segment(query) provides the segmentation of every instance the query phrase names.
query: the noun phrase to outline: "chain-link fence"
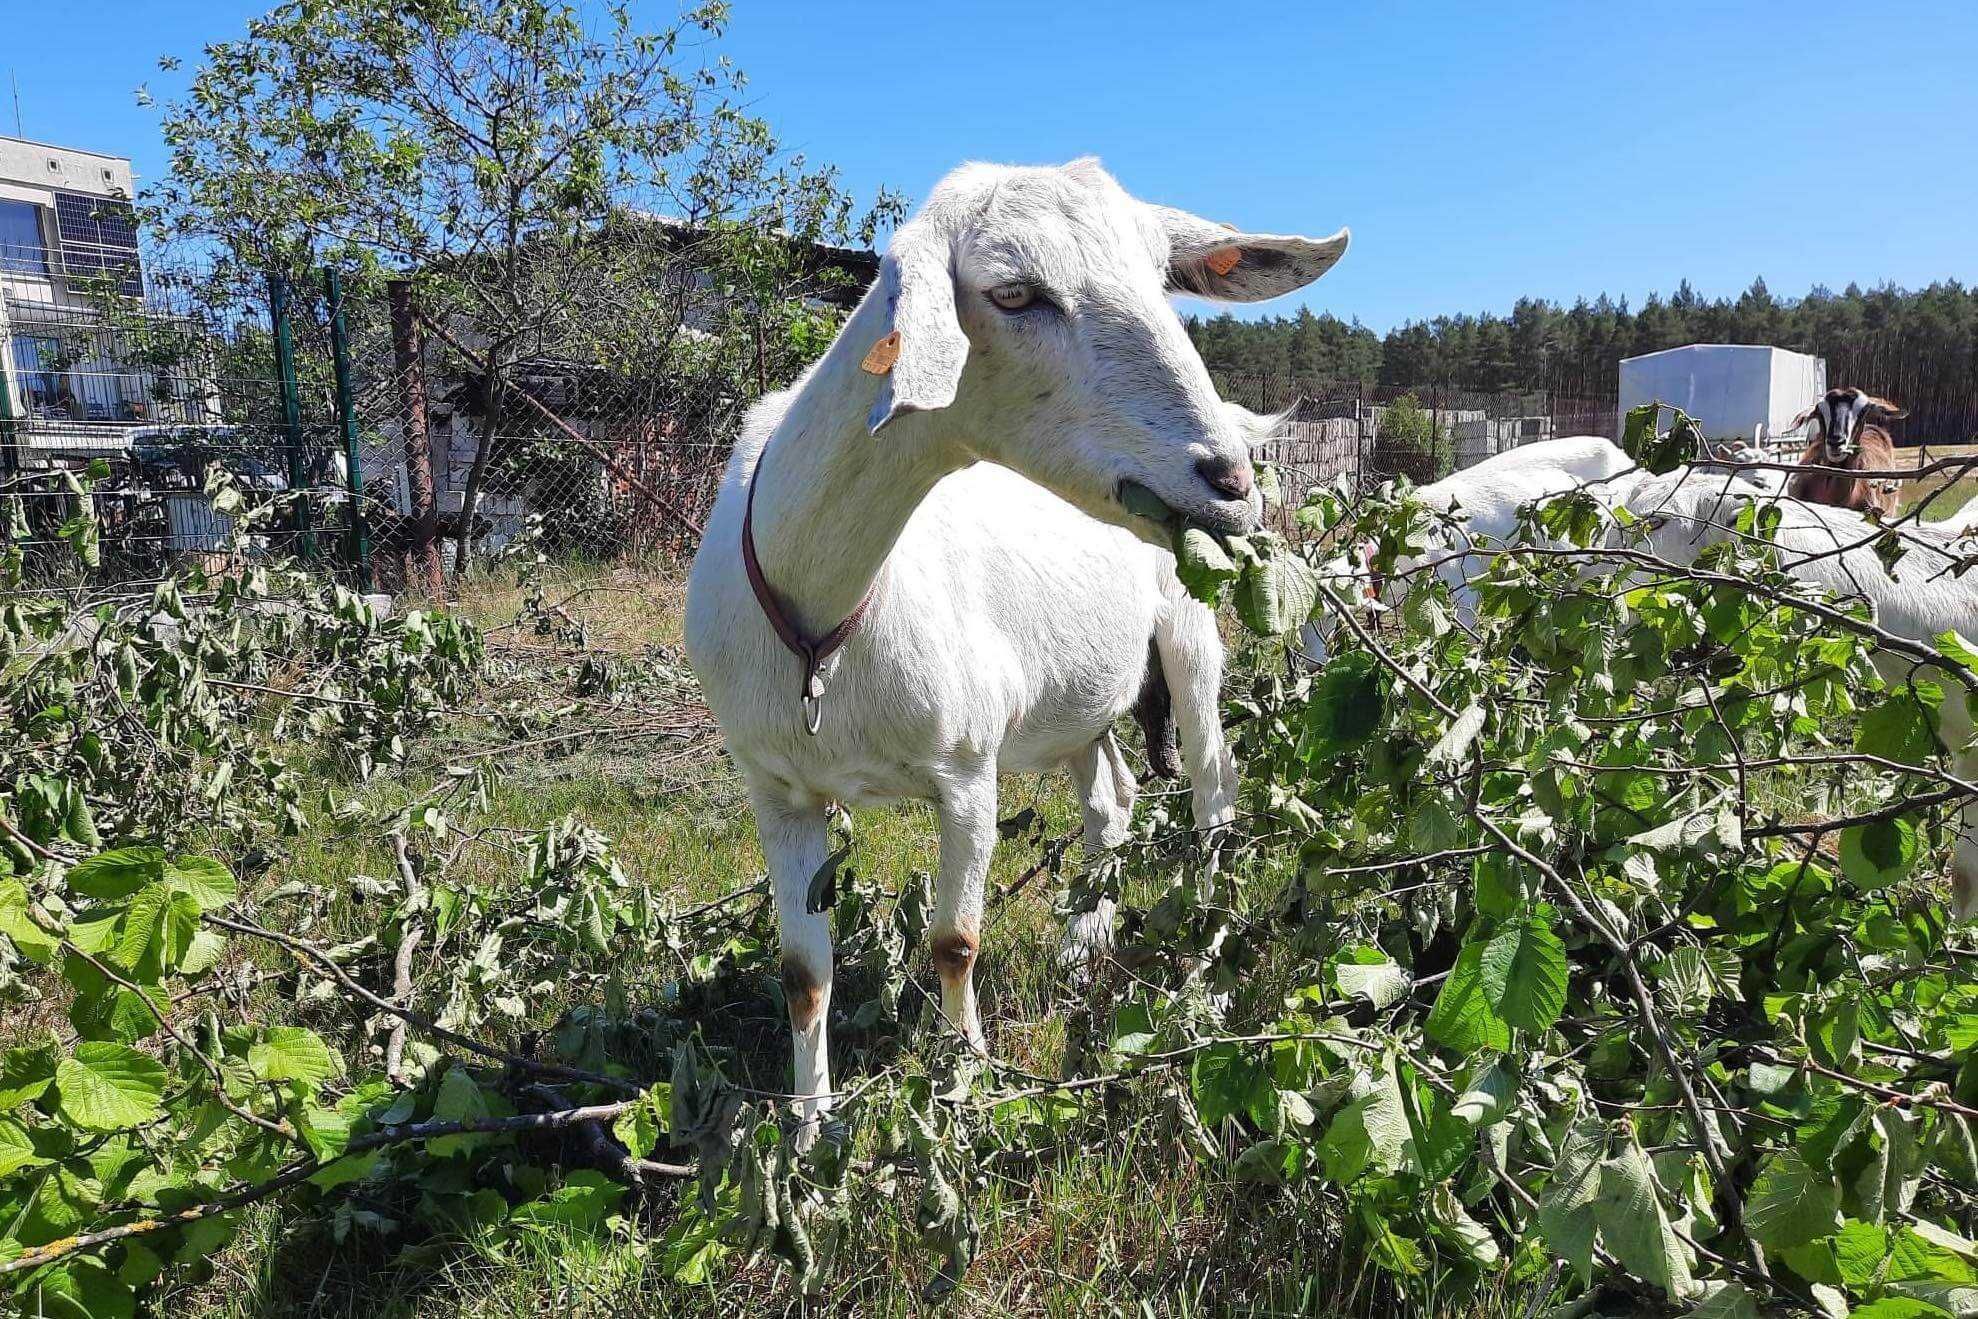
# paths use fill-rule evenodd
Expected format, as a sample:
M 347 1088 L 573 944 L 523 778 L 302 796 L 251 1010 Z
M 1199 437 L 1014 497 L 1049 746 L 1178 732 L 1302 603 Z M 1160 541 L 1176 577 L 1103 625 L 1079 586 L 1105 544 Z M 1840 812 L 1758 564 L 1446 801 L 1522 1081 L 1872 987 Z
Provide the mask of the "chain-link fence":
M 1399 386 L 1313 380 L 1289 376 L 1219 372 L 1212 375 L 1223 396 L 1258 412 L 1283 416 L 1284 422 L 1259 457 L 1278 469 L 1286 507 L 1296 508 L 1310 489 L 1344 475 L 1356 482 L 1371 482 L 1402 475 L 1423 483 L 1525 443 L 1573 435 L 1619 436 L 1616 399 L 1537 392 L 1484 393 L 1437 386 Z
M 245 556 L 295 554 L 362 586 L 440 596 L 448 577 L 471 570 L 523 538 L 560 557 L 610 559 L 691 551 L 746 407 L 815 357 L 878 271 L 874 253 L 635 218 L 580 242 L 534 252 L 522 276 L 455 270 L 406 281 L 341 279 L 329 270 L 276 279 L 194 264 L 72 268 L 57 253 L 7 253 L 0 270 L 5 312 L 0 399 L 0 484 L 10 537 L 29 574 L 45 580 L 81 571 L 136 584 L 189 557 L 222 568 Z M 1564 434 L 1617 434 L 1613 400 L 1218 374 L 1224 396 L 1285 421 L 1261 457 L 1279 469 L 1288 508 L 1320 482 L 1408 475 L 1421 482 L 1516 445 Z M 78 546 L 81 501 L 93 501 L 100 544 Z
M 282 281 L 236 281 L 210 266 L 142 263 L 134 252 L 80 254 L 71 243 L 60 249 L 8 248 L 0 259 L 0 515 L 10 562 L 22 578 L 44 584 L 86 579 L 139 586 L 188 558 L 220 567 L 244 555 L 294 554 L 344 570 L 360 562 L 348 535 L 348 467 L 342 460 L 330 328 L 297 314 L 298 300 Z

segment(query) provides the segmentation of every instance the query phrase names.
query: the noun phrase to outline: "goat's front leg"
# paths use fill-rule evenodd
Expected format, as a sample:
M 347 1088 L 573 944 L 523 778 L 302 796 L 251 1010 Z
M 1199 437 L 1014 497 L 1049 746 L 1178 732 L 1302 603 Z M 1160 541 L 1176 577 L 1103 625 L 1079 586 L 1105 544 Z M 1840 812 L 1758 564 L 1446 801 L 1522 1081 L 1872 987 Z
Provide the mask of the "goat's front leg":
M 1221 726 L 1220 701 L 1223 672 L 1223 650 L 1212 613 L 1191 601 L 1175 603 L 1155 638 L 1172 696 L 1181 752 L 1191 785 L 1197 829 L 1210 833 L 1233 821 L 1238 785 L 1237 773 Z
M 940 862 L 930 934 L 932 956 L 942 983 L 942 1010 L 948 1022 L 959 1030 L 977 1053 L 987 1054 L 973 983 L 973 973 L 979 946 L 986 879 L 996 837 L 997 784 L 994 762 L 982 762 L 952 776 L 938 803 L 941 833 Z
M 794 1064 L 793 1093 L 799 1096 L 800 1124 L 795 1140 L 800 1150 L 811 1147 L 831 1100 L 827 1026 L 833 968 L 832 940 L 828 914 L 807 911 L 810 883 L 828 855 L 826 823 L 822 807 L 799 808 L 756 792 L 753 811 L 776 903 L 782 951 L 781 975 L 793 1040 Z

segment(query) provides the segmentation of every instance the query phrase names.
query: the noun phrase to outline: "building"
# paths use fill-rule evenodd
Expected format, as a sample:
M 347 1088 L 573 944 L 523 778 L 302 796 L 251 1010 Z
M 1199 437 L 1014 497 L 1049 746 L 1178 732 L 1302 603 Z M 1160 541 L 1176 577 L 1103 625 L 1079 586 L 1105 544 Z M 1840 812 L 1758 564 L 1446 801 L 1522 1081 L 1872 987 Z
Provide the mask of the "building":
M 1651 401 L 1674 405 L 1698 420 L 1707 439 L 1718 441 L 1751 441 L 1761 428 L 1768 438 L 1792 429 L 1795 418 L 1827 391 L 1826 363 L 1822 358 L 1769 346 L 1693 344 L 1622 360 L 1619 369 L 1619 407 L 1622 412 Z
M 122 157 L 0 135 L 0 427 L 0 463 L 27 468 L 59 466 L 128 452 L 132 431 L 164 425 L 200 425 L 217 421 L 211 392 L 176 370 L 164 376 L 144 366 L 143 345 L 163 318 L 145 306 L 145 269 L 139 252 L 131 163 Z

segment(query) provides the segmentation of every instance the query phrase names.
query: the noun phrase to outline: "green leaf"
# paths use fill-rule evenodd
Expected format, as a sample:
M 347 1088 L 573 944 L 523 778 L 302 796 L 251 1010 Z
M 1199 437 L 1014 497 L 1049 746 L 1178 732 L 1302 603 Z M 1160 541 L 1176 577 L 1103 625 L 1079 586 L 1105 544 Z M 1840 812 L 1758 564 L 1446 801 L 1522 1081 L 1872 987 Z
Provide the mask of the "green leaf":
M 1701 1285 L 1707 1292 L 1690 1313 L 1690 1319 L 1762 1319 L 1763 1314 L 1753 1293 L 1742 1284 L 1734 1282 L 1713 1281 Z
M 1908 874 L 1917 856 L 1918 846 L 1915 826 L 1908 818 L 1899 816 L 1848 828 L 1841 832 L 1840 856 L 1843 873 L 1864 891 L 1874 891 L 1896 882 Z
M 86 1259 L 70 1261 L 38 1277 L 23 1298 L 26 1304 L 23 1312 L 53 1319 L 131 1319 L 135 1312 L 135 1297 L 130 1287 L 100 1264 Z
M 164 853 L 156 847 L 129 847 L 100 853 L 79 863 L 67 872 L 67 883 L 72 890 L 87 897 L 107 901 L 129 896 L 145 886 L 163 878 L 165 863 Z
M 24 1167 L 44 1165 L 49 1161 L 38 1154 L 26 1128 L 11 1119 L 0 1119 L 0 1180 Z
M 1618 1150 L 1599 1165 L 1599 1192 L 1594 1204 L 1594 1217 L 1606 1246 L 1629 1271 L 1657 1285 L 1672 1297 L 1679 1297 L 1691 1287 L 1691 1261 L 1688 1250 L 1672 1229 L 1655 1189 L 1651 1165 L 1639 1144 L 1629 1137 Z
M 1348 651 L 1337 656 L 1318 677 L 1308 701 L 1298 755 L 1309 763 L 1339 758 L 1363 745 L 1379 727 L 1383 717 L 1384 687 L 1375 657 L 1364 651 Z
M 516 1226 L 540 1228 L 556 1226 L 583 1232 L 596 1232 L 621 1199 L 626 1189 L 593 1170 L 581 1170 L 571 1174 L 565 1184 L 544 1199 L 517 1206 L 510 1215 L 510 1222 Z
M 1152 1046 L 1157 1037 L 1150 1007 L 1145 1002 L 1127 1002 L 1115 1010 L 1109 1032 L 1109 1046 L 1114 1053 L 1128 1055 L 1144 1052 Z
M 189 857 L 171 862 L 167 868 L 167 878 L 179 889 L 193 898 L 202 912 L 211 912 L 225 907 L 237 897 L 238 882 L 225 865 L 214 859 L 206 857 Z
M 1212 1129 L 1232 1116 L 1247 1116 L 1260 1127 L 1269 1123 L 1276 1113 L 1276 1093 L 1267 1067 L 1234 1044 L 1222 1044 L 1203 1051 L 1195 1059 L 1191 1069 L 1191 1089 L 1202 1122 Z
M 327 1190 L 365 1179 L 376 1169 L 383 1155 L 383 1150 L 372 1149 L 336 1158 L 308 1178 L 310 1185 Z
M 1863 710 L 1858 718 L 1855 748 L 1859 754 L 1876 756 L 1903 764 L 1920 765 L 1927 762 L 1936 749 L 1934 730 L 1936 715 L 1943 701 L 1943 690 L 1934 684 L 1919 682 L 1892 688 L 1880 702 Z
M 114 950 L 114 960 L 135 979 L 155 983 L 167 970 L 176 968 L 199 931 L 200 907 L 190 895 L 176 890 L 162 880 L 146 886 L 131 897 L 122 920 Z
M 1759 1172 L 1743 1210 L 1746 1231 L 1766 1248 L 1780 1251 L 1830 1235 L 1840 1227 L 1839 1191 L 1830 1172 L 1810 1167 L 1796 1151 L 1789 1150 L 1772 1157 Z
M 1438 1181 L 1455 1175 L 1474 1147 L 1475 1137 L 1471 1124 L 1452 1112 L 1448 1104 L 1439 1093 L 1423 1094 L 1405 1081 L 1398 1088 L 1409 1127 L 1413 1163 L 1426 1180 Z
M 1573 1267 L 1583 1283 L 1591 1281 L 1593 1253 L 1597 1227 L 1592 1209 L 1599 1192 L 1601 1164 L 1606 1152 L 1607 1130 L 1605 1124 L 1594 1118 L 1582 1118 L 1569 1130 L 1551 1179 L 1539 1207 L 1540 1228 L 1553 1253 Z
M 1486 1049 L 1502 1051 L 1510 1044 L 1510 1027 L 1490 1003 L 1483 985 L 1482 961 L 1485 944 L 1473 941 L 1463 947 L 1425 1022 L 1425 1029 L 1432 1038 L 1454 1050 L 1465 1053 Z
M 94 1131 L 112 1131 L 144 1124 L 159 1113 L 168 1072 L 162 1063 L 127 1045 L 104 1041 L 84 1041 L 77 1046 L 74 1056 L 58 1062 L 55 1079 L 61 1115 L 77 1126 Z
M 1318 598 L 1319 579 L 1316 571 L 1291 548 L 1279 545 L 1267 556 L 1245 566 L 1233 600 L 1239 617 L 1255 634 L 1270 637 L 1282 635 L 1299 627 L 1311 617 Z
M 1702 446 L 1702 436 L 1698 423 L 1681 409 L 1651 401 L 1627 411 L 1623 427 L 1622 448 L 1639 466 L 1652 473 L 1665 473 L 1695 460 Z M 1666 406 L 1672 414 L 1670 429 L 1665 433 L 1658 429 L 1660 414 Z
M 1411 848 L 1425 855 L 1453 849 L 1462 844 L 1464 836 L 1461 825 L 1440 796 L 1432 793 L 1417 794 L 1413 809 L 1409 813 L 1408 842 Z
M 649 1155 L 665 1132 L 665 1118 L 657 1093 L 663 1086 L 662 1082 L 614 1120 L 613 1132 L 617 1139 L 634 1157 L 643 1158 Z
M 1879 1225 L 1850 1220 L 1832 1239 L 1835 1262 L 1842 1281 L 1846 1285 L 1859 1288 L 1872 1281 L 1889 1249 L 1888 1232 Z
M 1528 915 L 1507 922 L 1485 946 L 1478 963 L 1484 995 L 1491 1008 L 1511 1026 L 1534 1032 L 1549 1029 L 1562 1015 L 1567 995 L 1568 969 L 1564 946 L 1551 927 L 1551 908 L 1542 905 Z
M 1429 1200 L 1429 1216 L 1441 1230 L 1438 1234 L 1474 1266 L 1487 1269 L 1495 1266 L 1502 1257 L 1502 1250 L 1490 1232 L 1467 1213 L 1446 1182 L 1435 1185 Z
M 1348 997 L 1362 999 L 1372 1004 L 1376 1010 L 1385 1009 L 1406 996 L 1412 986 L 1412 979 L 1404 969 L 1377 949 L 1363 948 L 1357 951 L 1365 956 L 1349 960 L 1343 957 L 1335 966 L 1335 976 L 1340 992 Z
M 249 1047 L 247 1064 L 259 1079 L 270 1082 L 301 1082 L 312 1087 L 320 1086 L 336 1074 L 336 1063 L 327 1045 L 314 1032 L 302 1027 L 279 1026 L 267 1028 L 261 1039 Z
M 23 957 L 39 966 L 49 965 L 60 946 L 59 939 L 45 930 L 33 915 L 25 888 L 18 880 L 0 880 L 0 934 L 7 937 Z
M 1952 1311 L 1922 1300 L 1898 1296 L 1888 1296 L 1849 1310 L 1849 1319 L 1951 1319 Z
M 57 1052 L 51 1045 L 10 1048 L 0 1060 L 0 1112 L 10 1111 L 23 1104 L 40 1098 L 53 1084 L 57 1059 Z
M 1211 605 L 1218 603 L 1224 584 L 1238 579 L 1239 570 L 1214 537 L 1207 531 L 1197 527 L 1187 527 L 1178 537 L 1175 549 L 1177 577 L 1196 599 Z
M 1433 764 L 1454 764 L 1462 760 L 1484 726 L 1485 710 L 1481 705 L 1473 704 L 1461 711 L 1427 753 L 1426 760 Z
M 1333 1119 L 1317 1147 L 1329 1178 L 1341 1182 L 1351 1182 L 1366 1173 L 1392 1173 L 1403 1168 L 1412 1133 L 1397 1078 L 1388 1070 L 1373 1078 L 1363 1094 L 1341 1110 Z
M 448 1070 L 442 1081 L 434 1103 L 433 1116 L 436 1120 L 455 1121 L 473 1121 L 490 1117 L 491 1111 L 486 1095 L 466 1069 L 456 1066 Z M 427 1143 L 430 1151 L 437 1156 L 446 1157 L 458 1152 L 469 1152 L 489 1142 L 492 1136 L 482 1133 L 468 1133 L 434 1138 Z

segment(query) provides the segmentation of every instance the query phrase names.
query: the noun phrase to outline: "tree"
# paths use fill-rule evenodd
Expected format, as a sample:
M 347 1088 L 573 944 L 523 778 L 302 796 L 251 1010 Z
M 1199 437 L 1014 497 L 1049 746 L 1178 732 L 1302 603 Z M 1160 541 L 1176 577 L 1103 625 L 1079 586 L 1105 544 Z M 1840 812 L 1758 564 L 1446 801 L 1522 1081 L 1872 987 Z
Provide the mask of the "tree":
M 890 198 L 858 220 L 833 171 L 782 158 L 771 130 L 732 102 L 743 78 L 725 59 L 705 57 L 728 17 L 720 0 L 696 5 L 659 31 L 639 31 L 624 3 L 597 8 L 550 0 L 291 0 L 250 24 L 246 36 L 211 46 L 185 100 L 169 108 L 164 123 L 173 169 L 156 200 L 164 233 L 213 245 L 233 271 L 273 271 L 306 289 L 313 266 L 334 261 L 355 286 L 389 269 L 415 276 L 423 306 L 435 309 L 475 357 L 469 368 L 479 435 L 463 495 L 457 565 L 465 568 L 477 502 L 523 362 L 578 331 L 596 336 L 595 303 L 571 272 L 612 219 L 636 212 L 671 216 L 689 236 L 735 225 L 800 245 L 820 240 L 867 241 L 894 204 Z M 742 249 L 718 243 L 694 254 L 716 260 Z
M 1702 341 L 1771 344 L 1826 357 L 1832 382 L 1860 385 L 1898 400 L 1911 410 L 1901 434 L 1915 439 L 1960 442 L 1978 433 L 1978 293 L 1953 280 L 1912 291 L 1889 287 L 1866 290 L 1852 283 L 1839 293 L 1818 284 L 1798 301 L 1778 299 L 1759 278 L 1736 299 L 1705 299 L 1686 279 L 1666 299 L 1652 292 L 1637 311 L 1605 295 L 1566 306 L 1521 297 L 1508 315 L 1444 316 L 1398 325 L 1382 339 L 1326 315 L 1242 322 L 1226 314 L 1189 327 L 1210 368 L 1234 374 L 1272 370 L 1273 360 L 1288 360 L 1292 373 L 1305 378 L 1370 378 L 1396 387 L 1455 387 L 1496 392 L 1536 390 L 1608 398 L 1616 392 L 1619 362 L 1625 357 Z

